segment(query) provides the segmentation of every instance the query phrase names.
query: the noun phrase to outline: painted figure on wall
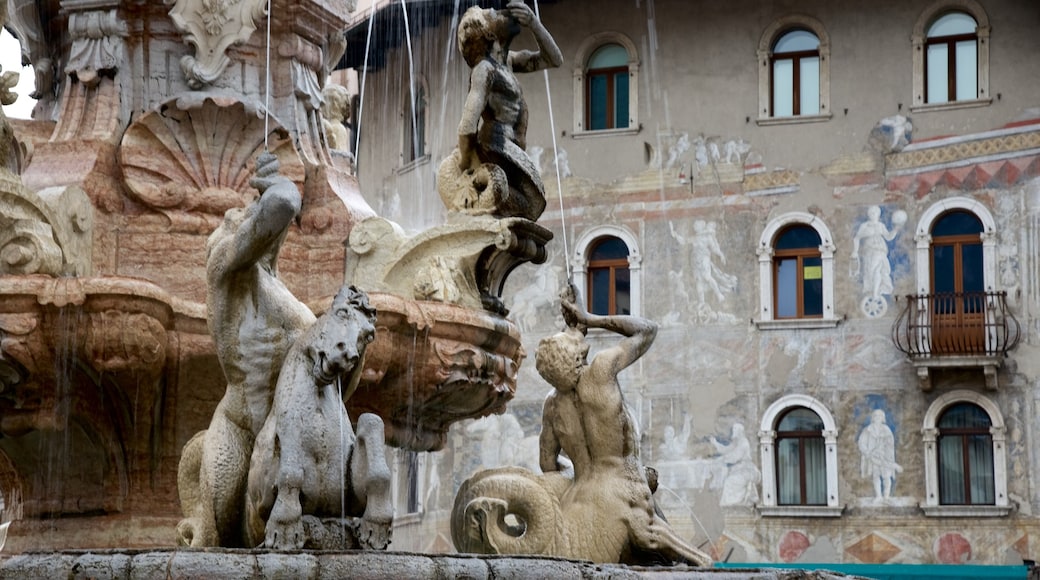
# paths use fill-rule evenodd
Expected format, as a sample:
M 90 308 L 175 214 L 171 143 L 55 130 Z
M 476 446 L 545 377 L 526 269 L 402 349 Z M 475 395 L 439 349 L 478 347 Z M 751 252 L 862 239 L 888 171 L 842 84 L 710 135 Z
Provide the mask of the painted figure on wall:
M 687 446 L 691 433 L 691 417 L 686 413 L 682 430 L 678 435 L 673 425 L 667 425 L 664 429 L 662 442 L 659 446 L 660 460 L 678 460 L 686 458 Z
M 684 245 L 689 245 L 691 253 L 691 261 L 693 269 L 696 313 L 698 320 L 702 322 L 711 322 L 730 317 L 717 313 L 707 302 L 706 295 L 709 291 L 719 305 L 725 300 L 725 294 L 730 293 L 736 288 L 737 278 L 721 270 L 716 261 L 725 265 L 726 259 L 717 240 L 717 227 L 715 222 L 707 222 L 703 220 L 696 220 L 693 225 L 693 235 L 687 238 L 676 231 L 673 224 L 669 222 L 670 233 L 677 242 Z
M 734 423 L 731 432 L 731 438 L 728 444 L 720 443 L 714 436 L 709 439 L 718 452 L 716 461 L 727 466 L 727 471 L 722 487 L 721 506 L 750 506 L 758 501 L 758 495 L 757 486 L 761 479 L 761 473 L 752 460 L 751 445 L 745 434 L 744 424 Z
M 886 421 L 885 410 L 876 408 L 871 414 L 871 420 L 867 427 L 863 430 L 858 439 L 858 446 L 861 452 L 861 476 L 871 478 L 874 489 L 876 499 L 890 499 L 895 476 L 897 472 L 902 472 L 902 467 L 895 462 L 895 446 L 893 433 Z
M 868 208 L 868 220 L 859 226 L 853 240 L 852 261 L 851 265 L 852 273 L 861 277 L 863 292 L 867 294 L 861 304 L 861 309 L 866 316 L 874 318 L 884 315 L 887 310 L 887 300 L 882 296 L 891 295 L 894 290 L 888 253 L 888 243 L 898 235 L 907 218 L 906 212 L 898 210 L 892 214 L 892 230 L 880 221 L 881 207 L 875 205 Z

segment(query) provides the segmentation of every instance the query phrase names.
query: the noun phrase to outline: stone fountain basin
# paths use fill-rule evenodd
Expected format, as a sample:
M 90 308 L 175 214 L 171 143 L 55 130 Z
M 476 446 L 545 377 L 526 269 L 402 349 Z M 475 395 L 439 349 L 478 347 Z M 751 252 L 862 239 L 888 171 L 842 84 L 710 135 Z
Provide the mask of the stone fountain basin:
M 359 386 L 347 403 L 352 419 L 364 412 L 376 413 L 383 418 L 388 442 L 392 445 L 417 451 L 434 451 L 444 447 L 449 427 L 453 422 L 502 412 L 515 394 L 517 371 L 525 355 L 517 326 L 500 315 L 487 311 L 434 301 L 410 300 L 389 293 L 369 292 L 370 303 L 377 309 L 377 332 L 375 341 L 368 346 L 363 372 Z

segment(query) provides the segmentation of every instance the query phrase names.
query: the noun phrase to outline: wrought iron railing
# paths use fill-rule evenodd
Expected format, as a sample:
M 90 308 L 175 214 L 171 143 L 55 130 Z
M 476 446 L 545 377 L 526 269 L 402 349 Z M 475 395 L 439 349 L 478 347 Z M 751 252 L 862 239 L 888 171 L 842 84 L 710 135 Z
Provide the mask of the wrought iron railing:
M 1008 352 L 1016 346 L 1021 336 L 1021 326 L 1007 307 L 1006 292 L 968 292 L 964 293 L 943 293 L 912 295 L 905 295 L 906 304 L 892 326 L 892 338 L 897 348 L 912 358 L 959 357 L 971 356 L 984 357 L 1006 357 Z

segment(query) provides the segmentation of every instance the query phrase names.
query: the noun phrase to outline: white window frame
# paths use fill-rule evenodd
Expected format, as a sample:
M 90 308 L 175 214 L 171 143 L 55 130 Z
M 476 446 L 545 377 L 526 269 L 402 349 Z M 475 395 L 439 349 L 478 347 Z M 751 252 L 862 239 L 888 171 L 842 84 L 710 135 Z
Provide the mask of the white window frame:
M 628 258 L 630 278 L 630 287 L 631 315 L 640 316 L 642 312 L 641 301 L 641 264 L 642 260 L 636 235 L 626 228 L 620 226 L 604 225 L 592 228 L 584 232 L 577 240 L 573 257 L 571 261 L 571 272 L 578 294 L 587 308 L 588 254 L 592 246 L 600 237 L 611 236 L 621 239 L 627 246 L 629 253 Z
M 941 517 L 999 517 L 1006 516 L 1013 510 L 1008 498 L 1007 483 L 1006 427 L 998 406 L 989 398 L 979 393 L 968 390 L 956 390 L 944 394 L 936 399 L 929 407 L 926 413 L 922 429 L 922 439 L 924 447 L 926 492 L 924 501 L 920 505 L 926 516 Z M 938 433 L 937 422 L 942 412 L 951 405 L 960 402 L 967 402 L 977 405 L 987 413 L 991 421 L 990 432 L 992 436 L 994 469 L 995 505 L 940 505 L 939 498 L 937 440 Z
M 574 115 L 572 137 L 579 138 L 637 134 L 640 129 L 638 114 L 639 109 L 638 94 L 640 62 L 636 45 L 625 34 L 615 31 L 603 31 L 587 37 L 581 44 L 577 52 L 573 74 Z M 617 44 L 624 47 L 628 54 L 629 88 L 629 127 L 601 130 L 585 130 L 586 109 L 585 86 L 585 75 L 588 61 L 597 48 L 607 44 Z
M 839 500 L 839 488 L 838 484 L 839 462 L 837 451 L 837 441 L 838 431 L 833 416 L 823 404 L 813 397 L 803 394 L 792 394 L 783 396 L 768 407 L 764 414 L 760 425 L 759 440 L 762 481 L 762 504 L 757 507 L 759 514 L 766 517 L 840 517 L 844 509 Z M 777 505 L 777 486 L 775 458 L 776 425 L 779 417 L 785 412 L 796 407 L 808 408 L 817 414 L 824 423 L 823 435 L 825 444 L 827 506 Z
M 760 330 L 806 328 L 834 328 L 841 320 L 834 313 L 834 267 L 833 260 L 835 249 L 829 229 L 821 219 L 806 212 L 789 212 L 770 220 L 763 232 L 757 249 L 759 268 L 760 306 L 755 324 Z M 774 293 L 773 262 L 775 238 L 782 229 L 792 224 L 799 224 L 811 227 L 819 234 L 821 241 L 819 249 L 821 254 L 823 283 L 823 318 L 776 319 L 774 313 Z
M 909 108 L 913 112 L 921 112 L 956 109 L 989 105 L 992 101 L 989 85 L 989 62 L 991 29 L 988 16 L 980 3 L 975 0 L 938 0 L 922 12 L 916 21 L 912 35 L 913 71 L 913 105 Z M 978 91 L 976 100 L 951 101 L 940 103 L 924 103 L 925 85 L 925 47 L 928 29 L 936 17 L 947 12 L 963 12 L 973 17 L 977 24 L 977 75 Z
M 820 21 L 810 16 L 801 14 L 791 14 L 775 21 L 766 28 L 761 37 L 757 52 L 757 67 L 759 71 L 759 104 L 757 124 L 760 126 L 819 122 L 828 120 L 832 117 L 830 105 L 830 45 L 829 36 Z M 770 56 L 774 42 L 785 33 L 796 28 L 806 29 L 816 35 L 819 40 L 820 69 L 819 74 L 819 90 L 820 114 L 774 117 L 770 106 L 772 89 L 770 80 L 771 72 Z

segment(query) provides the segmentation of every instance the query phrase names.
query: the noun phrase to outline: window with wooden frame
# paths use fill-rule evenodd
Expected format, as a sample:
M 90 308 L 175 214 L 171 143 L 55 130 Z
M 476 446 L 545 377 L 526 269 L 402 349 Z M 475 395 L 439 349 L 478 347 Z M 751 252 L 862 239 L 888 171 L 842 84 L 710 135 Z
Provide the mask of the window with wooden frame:
M 595 241 L 590 248 L 588 255 L 587 278 L 587 302 L 589 312 L 602 315 L 631 314 L 631 280 L 629 268 L 629 250 L 627 244 L 618 237 L 606 236 Z
M 777 319 L 808 318 L 823 317 L 823 263 L 820 249 L 821 241 L 819 233 L 808 225 L 796 224 L 781 230 L 775 240 L 773 247 L 773 268 L 774 310 Z
M 968 354 L 985 352 L 985 311 L 986 301 L 983 250 L 982 240 L 983 224 L 975 214 L 964 210 L 953 210 L 942 215 L 933 225 L 931 234 L 932 320 L 932 352 L 939 354 Z
M 974 100 L 978 98 L 978 24 L 972 16 L 963 12 L 948 12 L 938 18 L 929 26 L 925 43 L 925 103 L 941 103 L 955 101 Z
M 627 128 L 629 123 L 629 82 L 628 51 L 620 44 L 606 44 L 595 50 L 588 60 L 585 76 L 586 80 L 585 96 L 586 124 L 587 130 L 597 130 Z
M 784 413 L 776 424 L 775 450 L 776 456 L 775 461 L 777 482 L 777 505 L 827 506 L 827 477 L 826 448 L 823 434 L 824 424 L 819 415 L 806 407 L 794 407 Z
M 968 402 L 959 402 L 944 410 L 937 423 L 939 505 L 995 505 L 993 438 L 991 432 L 992 423 L 988 414 L 980 407 Z
M 770 110 L 774 117 L 809 115 L 818 115 L 820 111 L 820 40 L 814 33 L 803 29 L 795 29 L 786 32 L 779 37 L 773 45 L 770 56 Z

